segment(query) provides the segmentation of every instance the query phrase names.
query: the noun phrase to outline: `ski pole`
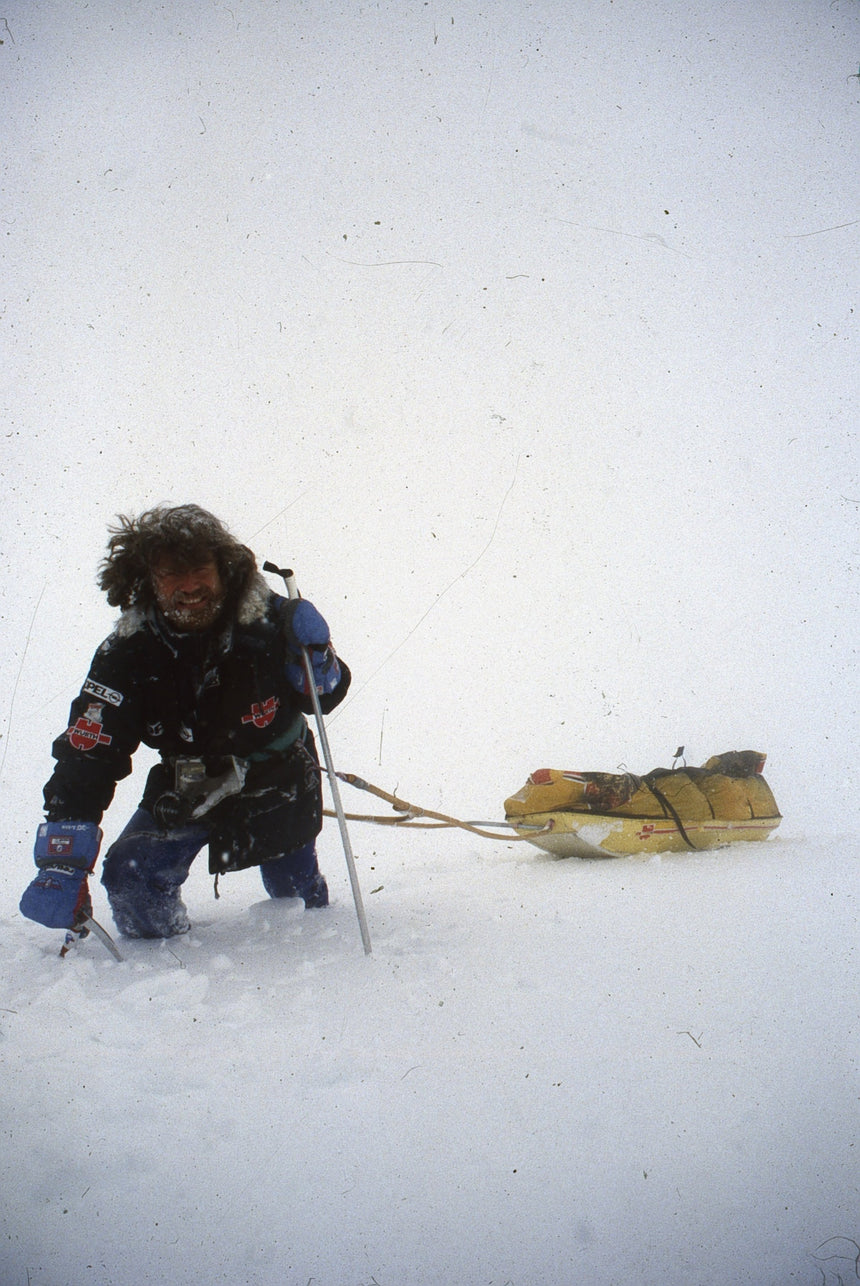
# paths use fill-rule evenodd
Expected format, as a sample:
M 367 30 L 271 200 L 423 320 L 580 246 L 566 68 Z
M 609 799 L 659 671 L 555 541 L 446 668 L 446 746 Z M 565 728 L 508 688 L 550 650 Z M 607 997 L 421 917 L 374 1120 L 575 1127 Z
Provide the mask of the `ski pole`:
M 332 797 L 338 822 L 365 954 L 370 954 L 372 950 L 367 921 L 351 844 L 346 823 L 346 818 L 340 795 L 337 776 L 334 767 L 310 656 L 307 647 L 302 646 L 301 652 L 327 773 Z M 267 561 L 263 565 L 263 570 L 280 576 L 284 579 L 289 599 L 301 598 L 294 573 L 291 569 L 282 569 Z

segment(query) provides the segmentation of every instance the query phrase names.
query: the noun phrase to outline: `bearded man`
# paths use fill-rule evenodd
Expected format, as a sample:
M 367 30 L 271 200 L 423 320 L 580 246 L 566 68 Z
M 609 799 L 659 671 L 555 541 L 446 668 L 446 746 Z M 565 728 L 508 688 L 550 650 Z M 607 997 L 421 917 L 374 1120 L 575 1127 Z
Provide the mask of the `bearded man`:
M 314 709 L 303 656 L 309 655 L 322 713 L 332 710 L 346 695 L 351 673 L 333 650 L 326 621 L 307 599 L 287 599 L 272 591 L 258 572 L 255 557 L 209 512 L 191 504 L 151 509 L 135 519 L 120 516 L 98 576 L 109 603 L 122 611 L 113 633 L 99 646 L 79 696 L 72 703 L 68 726 L 52 746 L 56 767 L 44 790 L 46 821 L 39 827 L 34 854 L 39 872 L 20 901 L 23 914 L 49 927 L 80 930 L 92 910 L 88 882 L 101 846 L 101 820 L 141 743 L 159 752 L 159 761 L 149 772 L 140 806 L 105 855 L 102 877 L 117 929 L 128 938 L 166 938 L 191 928 L 180 890 L 199 851 L 208 845 L 209 869 L 215 875 L 259 865 L 264 888 L 271 897 L 301 897 L 308 908 L 328 905 L 328 889 L 318 864 L 315 841 L 323 823 L 320 772 L 314 739 L 305 717 Z

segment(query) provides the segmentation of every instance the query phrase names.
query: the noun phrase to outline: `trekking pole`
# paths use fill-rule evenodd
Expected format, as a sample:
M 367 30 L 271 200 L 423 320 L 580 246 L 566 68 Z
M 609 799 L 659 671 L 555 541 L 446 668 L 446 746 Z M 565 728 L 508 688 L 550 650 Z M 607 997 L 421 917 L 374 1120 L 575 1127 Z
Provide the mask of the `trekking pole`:
M 306 646 L 301 646 L 301 652 L 327 773 L 332 797 L 339 826 L 357 915 L 365 954 L 370 954 L 372 950 L 367 922 L 351 844 L 346 823 L 346 818 L 340 795 L 337 776 L 335 772 L 310 656 Z M 265 562 L 262 570 L 279 575 L 284 579 L 289 599 L 301 598 L 293 570 L 277 568 L 272 562 Z

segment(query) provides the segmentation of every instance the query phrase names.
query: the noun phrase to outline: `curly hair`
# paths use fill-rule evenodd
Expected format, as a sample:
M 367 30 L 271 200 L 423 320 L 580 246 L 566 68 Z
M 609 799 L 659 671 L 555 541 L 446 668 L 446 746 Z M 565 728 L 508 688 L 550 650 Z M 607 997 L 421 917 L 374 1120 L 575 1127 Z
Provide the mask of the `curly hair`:
M 135 518 L 119 515 L 117 525 L 109 528 L 108 553 L 99 567 L 98 584 L 106 593 L 109 604 L 125 610 L 133 606 L 148 608 L 155 600 L 151 574 L 154 565 L 166 554 L 181 567 L 192 567 L 211 558 L 215 559 L 230 602 L 235 603 L 249 586 L 257 570 L 255 556 L 251 550 L 238 542 L 215 516 L 193 503 L 175 507 L 157 506 Z

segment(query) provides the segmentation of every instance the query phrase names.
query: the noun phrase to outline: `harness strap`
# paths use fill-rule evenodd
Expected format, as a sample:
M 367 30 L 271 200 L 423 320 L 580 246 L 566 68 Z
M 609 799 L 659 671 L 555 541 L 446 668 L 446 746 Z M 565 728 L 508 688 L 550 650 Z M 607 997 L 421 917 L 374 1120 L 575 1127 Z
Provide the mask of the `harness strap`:
M 303 739 L 308 726 L 305 716 L 299 713 L 285 731 L 262 749 L 251 753 L 247 758 L 249 762 L 263 762 L 280 755 L 301 738 Z

